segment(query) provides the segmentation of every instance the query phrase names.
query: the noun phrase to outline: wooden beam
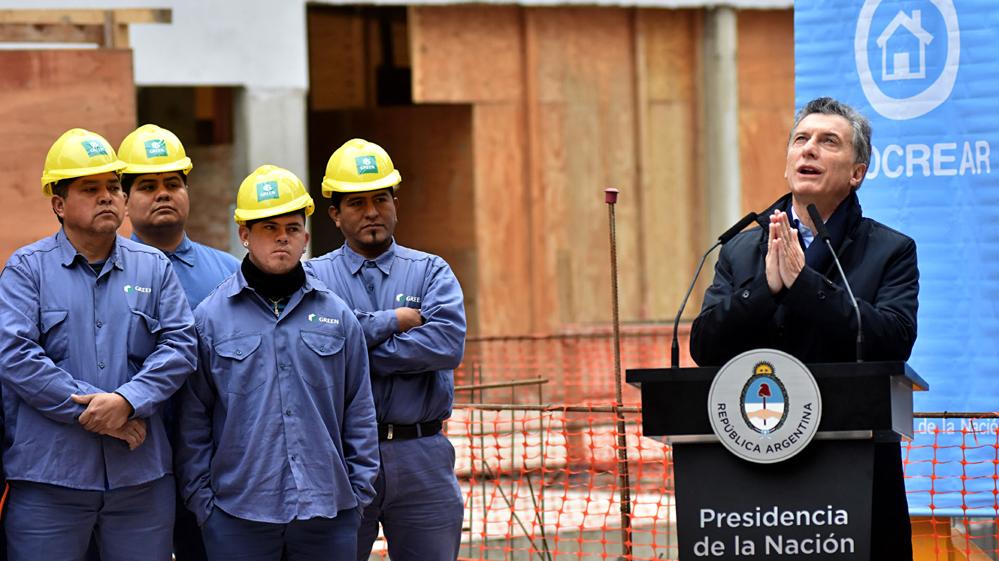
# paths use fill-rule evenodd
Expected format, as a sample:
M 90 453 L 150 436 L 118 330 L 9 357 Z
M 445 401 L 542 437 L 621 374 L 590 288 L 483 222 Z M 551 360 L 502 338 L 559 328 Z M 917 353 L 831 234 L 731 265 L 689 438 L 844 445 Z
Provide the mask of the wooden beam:
M 74 9 L 0 10 L 0 24 L 48 24 L 79 25 L 105 25 L 108 12 L 112 13 L 115 22 L 121 24 L 150 23 L 172 23 L 172 10 L 168 8 L 161 8 L 139 9 L 98 10 Z
M 42 24 L 0 24 L 0 42 L 39 43 L 91 43 L 102 44 L 104 35 L 103 27 L 90 25 Z

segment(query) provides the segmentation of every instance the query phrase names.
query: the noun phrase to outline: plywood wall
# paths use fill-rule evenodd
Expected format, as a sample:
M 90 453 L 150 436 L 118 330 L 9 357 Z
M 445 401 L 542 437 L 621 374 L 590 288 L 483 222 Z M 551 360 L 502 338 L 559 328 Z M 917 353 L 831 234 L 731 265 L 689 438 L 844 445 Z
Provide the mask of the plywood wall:
M 701 104 L 701 42 L 704 14 L 698 10 L 639 10 L 637 37 L 640 47 L 641 90 L 645 98 L 639 108 L 644 112 L 639 124 L 643 140 L 641 173 L 642 185 L 642 248 L 645 267 L 644 318 L 651 320 L 669 319 L 674 316 L 702 251 L 701 235 L 705 219 L 702 170 L 703 145 L 700 120 Z M 700 308 L 700 294 L 693 294 L 687 308 L 686 317 L 693 317 Z
M 0 152 L 0 167 L 4 175 L 4 188 L 8 196 L 5 207 L 17 211 L 5 213 L 0 231 L 0 262 L 4 262 L 16 248 L 53 233 L 58 229 L 58 223 L 51 210 L 50 201 L 41 194 L 40 179 L 47 151 L 60 134 L 71 128 L 80 127 L 98 132 L 115 144 L 135 127 L 135 95 L 131 50 L 0 50 L 0 138 L 4 139 L 4 148 Z
M 699 246 L 700 179 L 698 175 L 698 53 L 701 19 L 698 11 L 636 10 L 613 8 L 540 8 L 458 6 L 409 8 L 414 102 L 470 103 L 473 108 L 473 149 L 475 160 L 476 251 L 480 309 L 485 320 L 479 333 L 497 335 L 556 332 L 574 326 L 605 323 L 611 312 L 611 291 L 608 213 L 601 191 L 610 186 L 622 191 L 616 210 L 621 317 L 625 321 L 657 321 L 671 318 L 693 265 L 694 247 Z
M 740 144 L 743 211 L 761 211 L 788 191 L 783 177 L 787 139 L 793 119 L 794 105 L 794 38 L 793 11 L 744 10 L 738 14 L 738 59 Z

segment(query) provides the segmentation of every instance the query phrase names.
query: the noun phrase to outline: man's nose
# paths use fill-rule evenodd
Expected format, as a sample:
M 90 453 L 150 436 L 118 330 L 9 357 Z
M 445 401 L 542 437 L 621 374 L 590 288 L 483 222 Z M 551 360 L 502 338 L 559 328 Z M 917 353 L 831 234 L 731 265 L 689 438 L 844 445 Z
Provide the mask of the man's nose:
M 804 144 L 802 148 L 802 154 L 805 155 L 815 156 L 817 152 L 817 140 L 813 137 Z

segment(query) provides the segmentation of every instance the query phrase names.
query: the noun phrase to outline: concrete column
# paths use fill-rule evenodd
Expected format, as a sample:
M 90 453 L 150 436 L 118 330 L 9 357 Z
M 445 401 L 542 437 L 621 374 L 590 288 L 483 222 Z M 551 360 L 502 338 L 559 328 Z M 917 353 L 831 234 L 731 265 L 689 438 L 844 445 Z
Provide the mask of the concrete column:
M 303 89 L 275 89 L 255 88 L 251 86 L 240 90 L 236 96 L 234 114 L 234 175 L 237 179 L 235 187 L 252 171 L 262 164 L 270 164 L 289 169 L 307 183 L 308 179 L 307 113 L 307 91 Z M 233 247 L 239 247 L 237 228 L 233 228 Z
M 705 142 L 704 149 L 704 173 L 707 189 L 705 204 L 706 243 L 710 243 L 741 217 L 741 188 L 738 109 L 737 50 L 737 11 L 730 7 L 720 7 L 706 10 L 703 66 Z

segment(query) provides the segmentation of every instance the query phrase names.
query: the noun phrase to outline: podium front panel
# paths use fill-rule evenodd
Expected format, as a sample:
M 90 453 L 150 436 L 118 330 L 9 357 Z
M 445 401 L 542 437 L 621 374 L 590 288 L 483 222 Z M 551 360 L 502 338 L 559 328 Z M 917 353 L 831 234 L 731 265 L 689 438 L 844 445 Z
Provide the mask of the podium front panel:
M 771 559 L 816 559 L 870 561 L 871 514 L 875 443 L 868 441 L 813 441 L 804 451 L 789 460 L 776 464 L 754 464 L 738 458 L 718 444 L 676 444 L 673 450 L 676 496 L 679 560 L 741 561 Z

